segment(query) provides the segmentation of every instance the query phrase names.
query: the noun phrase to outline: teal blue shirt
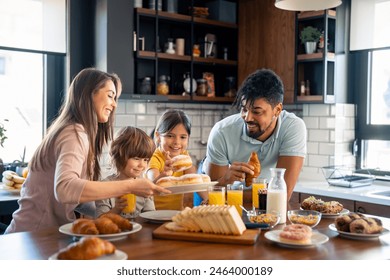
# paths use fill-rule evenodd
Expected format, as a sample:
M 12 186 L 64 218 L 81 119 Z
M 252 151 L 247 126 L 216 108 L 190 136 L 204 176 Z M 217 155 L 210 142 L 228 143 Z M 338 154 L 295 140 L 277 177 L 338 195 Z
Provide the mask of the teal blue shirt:
M 270 179 L 270 168 L 275 168 L 279 156 L 295 156 L 306 157 L 306 126 L 302 119 L 293 114 L 283 110 L 279 116 L 276 127 L 272 135 L 264 142 L 259 141 L 246 135 L 246 126 L 244 121 L 239 113 L 225 118 L 215 124 L 210 133 L 208 140 L 206 156 L 206 161 L 221 166 L 229 165 L 233 162 L 247 162 L 252 151 L 257 152 L 262 167 L 260 176 L 265 178 Z

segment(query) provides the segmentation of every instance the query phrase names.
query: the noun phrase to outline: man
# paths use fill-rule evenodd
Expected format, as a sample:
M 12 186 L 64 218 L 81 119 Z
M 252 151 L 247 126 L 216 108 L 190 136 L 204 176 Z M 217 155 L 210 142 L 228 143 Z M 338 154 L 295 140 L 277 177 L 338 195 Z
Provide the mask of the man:
M 247 173 L 253 174 L 253 167 L 247 163 L 252 151 L 256 151 L 261 164 L 261 176 L 270 180 L 270 167 L 286 168 L 285 177 L 287 188 L 287 196 L 289 201 L 303 165 L 306 152 L 306 127 L 303 121 L 294 114 L 283 110 L 283 102 L 284 90 L 282 81 L 272 70 L 260 69 L 249 75 L 243 83 L 233 104 L 241 113 L 227 117 L 215 124 L 210 133 L 207 148 L 206 159 L 203 165 L 203 171 L 210 176 L 213 181 L 218 181 L 220 185 L 226 185 L 238 181 L 244 181 Z

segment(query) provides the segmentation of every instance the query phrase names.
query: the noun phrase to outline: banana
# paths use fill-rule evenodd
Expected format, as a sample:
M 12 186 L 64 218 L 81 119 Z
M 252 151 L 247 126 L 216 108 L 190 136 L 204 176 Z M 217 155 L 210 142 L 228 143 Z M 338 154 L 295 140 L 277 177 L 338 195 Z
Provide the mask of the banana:
M 2 181 L 5 185 L 9 187 L 13 187 L 14 183 L 14 181 L 12 180 L 10 180 L 5 177 L 4 178 L 3 176 Z
M 3 177 L 4 177 L 9 180 L 12 180 L 13 176 L 16 176 L 14 175 L 18 176 L 19 175 L 15 172 L 11 170 L 7 170 L 2 173 Z

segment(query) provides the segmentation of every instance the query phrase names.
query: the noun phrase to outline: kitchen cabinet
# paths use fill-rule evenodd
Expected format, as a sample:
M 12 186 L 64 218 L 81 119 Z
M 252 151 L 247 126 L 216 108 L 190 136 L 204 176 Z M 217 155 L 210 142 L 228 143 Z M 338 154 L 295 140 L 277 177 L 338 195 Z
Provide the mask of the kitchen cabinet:
M 280 76 L 284 84 L 284 104 L 293 104 L 295 95 L 294 80 L 295 58 L 295 12 L 283 10 L 276 8 L 274 0 L 243 0 L 239 1 L 238 30 L 239 28 L 238 74 L 239 85 L 251 73 L 260 68 L 267 68 L 271 69 Z
M 225 96 L 233 81 L 233 87 L 237 89 L 237 69 L 238 65 L 237 54 L 238 27 L 236 23 L 191 15 L 192 7 L 206 7 L 208 2 L 216 1 L 178 1 L 178 12 L 175 13 L 145 8 L 134 8 L 134 30 L 133 37 L 134 71 L 133 87 L 134 91 L 133 98 L 147 99 L 163 101 L 188 102 L 223 103 L 232 103 L 235 96 Z M 205 73 L 211 73 L 208 77 L 214 78 L 207 84 L 209 89 L 214 87 L 214 96 L 197 95 L 196 80 L 204 78 Z M 170 40 L 176 49 L 176 43 L 178 38 L 184 39 L 184 52 L 180 55 L 175 51 L 171 53 L 167 50 Z M 151 89 L 149 94 L 141 94 L 141 86 L 146 76 L 151 79 Z M 159 81 L 163 76 L 166 80 L 169 90 L 168 94 L 159 91 Z M 200 50 L 199 57 L 195 56 L 193 51 L 194 45 L 198 45 Z M 185 77 L 189 77 L 188 84 L 184 83 Z M 237 1 L 228 1 L 236 4 Z M 195 82 L 191 83 L 192 78 Z
M 298 12 L 296 15 L 296 48 L 295 77 L 295 89 L 296 103 L 335 103 L 335 55 L 336 33 L 336 10 L 328 10 Z M 315 53 L 306 53 L 305 48 L 300 39 L 300 34 L 303 29 L 309 26 L 316 28 L 322 33 L 322 44 L 318 43 Z

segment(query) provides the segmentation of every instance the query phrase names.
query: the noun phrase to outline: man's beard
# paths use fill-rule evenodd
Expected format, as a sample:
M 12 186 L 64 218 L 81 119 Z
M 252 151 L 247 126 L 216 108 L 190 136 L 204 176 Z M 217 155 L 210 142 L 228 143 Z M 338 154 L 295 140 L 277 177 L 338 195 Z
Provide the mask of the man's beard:
M 261 130 L 259 126 L 257 125 L 259 124 L 256 124 L 258 128 L 258 130 L 256 131 L 251 132 L 248 128 L 248 126 L 246 126 L 246 132 L 248 136 L 254 139 L 258 139 L 263 133 L 264 135 L 265 130 Z M 253 124 L 254 123 L 250 123 L 248 124 Z M 249 123 L 245 123 L 247 124 Z
M 271 126 L 275 118 L 273 118 L 270 122 L 269 124 L 265 129 L 261 130 L 261 127 L 257 124 L 259 123 L 250 122 L 246 122 L 246 131 L 248 136 L 254 139 L 258 140 L 258 138 L 266 132 Z M 255 124 L 258 128 L 258 130 L 254 132 L 250 132 L 248 128 L 248 124 L 253 125 Z

